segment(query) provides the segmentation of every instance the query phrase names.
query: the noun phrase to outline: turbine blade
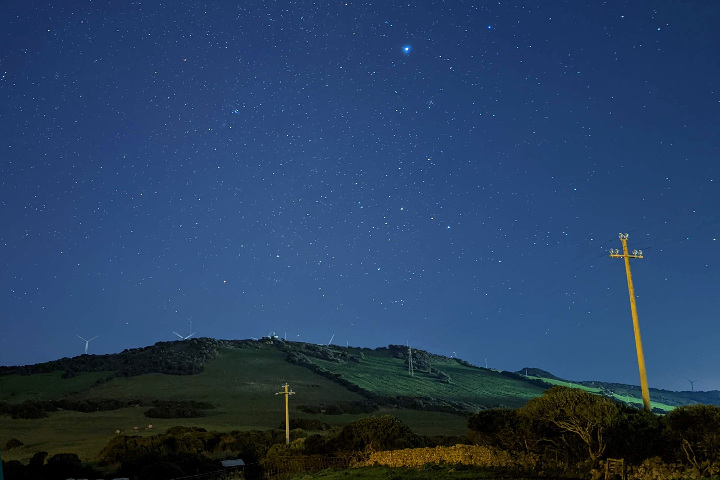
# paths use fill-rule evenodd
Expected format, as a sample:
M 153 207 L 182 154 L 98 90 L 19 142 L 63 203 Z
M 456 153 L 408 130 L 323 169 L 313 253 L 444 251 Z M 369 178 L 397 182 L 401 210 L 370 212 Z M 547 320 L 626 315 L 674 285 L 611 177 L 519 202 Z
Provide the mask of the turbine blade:
M 191 333 L 191 334 L 185 337 L 184 339 L 188 339 L 194 335 L 195 335 L 195 333 Z
M 84 341 L 88 341 L 86 339 L 76 334 L 76 336 Z
M 173 333 L 177 336 L 182 339 L 184 339 L 184 337 L 178 333 L 173 331 Z

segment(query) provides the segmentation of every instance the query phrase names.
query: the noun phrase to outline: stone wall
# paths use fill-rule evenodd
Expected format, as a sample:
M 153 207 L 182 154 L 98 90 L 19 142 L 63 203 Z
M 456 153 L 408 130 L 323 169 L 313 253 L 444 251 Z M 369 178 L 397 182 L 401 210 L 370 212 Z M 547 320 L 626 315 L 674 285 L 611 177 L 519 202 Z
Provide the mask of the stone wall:
M 512 455 L 507 452 L 482 446 L 462 445 L 456 445 L 451 447 L 420 448 L 389 451 L 382 451 L 371 453 L 368 458 L 353 465 L 358 467 L 365 466 L 380 465 L 392 467 L 418 467 L 428 464 L 437 463 L 458 464 L 493 467 L 520 467 L 525 468 L 533 466 L 537 460 L 533 455 Z

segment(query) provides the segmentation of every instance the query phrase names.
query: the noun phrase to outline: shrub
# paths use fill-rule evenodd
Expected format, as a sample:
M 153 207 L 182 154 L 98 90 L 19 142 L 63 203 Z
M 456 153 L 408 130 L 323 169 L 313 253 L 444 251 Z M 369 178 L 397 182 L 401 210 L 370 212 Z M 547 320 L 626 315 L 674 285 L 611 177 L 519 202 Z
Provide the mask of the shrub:
M 185 476 L 186 474 L 180 467 L 174 463 L 163 461 L 159 461 L 159 462 L 148 465 L 142 468 L 138 476 L 138 480 L 167 480 Z
M 395 417 L 388 415 L 365 418 L 343 427 L 332 443 L 338 451 L 351 452 L 358 452 L 370 449 L 377 451 L 382 450 L 392 450 L 425 446 L 423 438 L 415 434 L 403 423 Z
M 301 429 L 311 431 L 321 431 L 330 429 L 332 427 L 330 425 L 324 422 L 314 419 L 290 419 L 290 430 Z M 285 420 L 280 425 L 278 429 L 285 430 Z
M 636 408 L 624 405 L 619 407 L 616 419 L 608 435 L 608 448 L 605 454 L 611 458 L 624 458 L 628 463 L 638 464 L 646 459 L 662 455 L 665 445 L 663 432 L 666 424 L 664 417 Z
M 505 408 L 497 408 L 479 412 L 470 416 L 468 420 L 468 427 L 471 431 L 470 439 L 477 445 L 499 448 L 506 451 L 530 453 L 535 450 L 539 439 L 532 427 L 532 422 L 526 415 L 522 415 L 519 411 Z
M 3 449 L 7 451 L 12 450 L 12 449 L 21 447 L 25 444 L 24 443 L 16 438 L 12 438 L 7 442 L 6 443 Z
M 555 437 L 563 439 L 568 448 L 565 453 L 582 456 L 583 448 L 587 458 L 594 462 L 602 456 L 607 446 L 606 435 L 611 428 L 618 413 L 618 406 L 607 398 L 591 394 L 583 390 L 564 387 L 553 387 L 545 392 L 543 396 L 532 399 L 520 411 L 541 423 L 540 427 L 558 431 Z M 574 439 L 575 445 L 569 442 Z
M 675 409 L 667 416 L 668 430 L 667 435 L 674 454 L 674 459 L 691 465 L 702 473 L 706 471 L 710 465 L 720 463 L 720 407 L 712 405 L 699 405 L 682 406 Z
M 146 411 L 144 415 L 150 418 L 196 418 L 205 416 L 202 409 L 206 409 L 215 408 L 207 402 L 185 401 L 153 401 L 153 407 Z
M 44 468 L 45 475 L 42 477 L 51 480 L 63 480 L 69 478 L 84 478 L 96 476 L 94 471 L 90 468 L 84 465 L 76 454 L 70 453 L 60 453 L 48 458 Z

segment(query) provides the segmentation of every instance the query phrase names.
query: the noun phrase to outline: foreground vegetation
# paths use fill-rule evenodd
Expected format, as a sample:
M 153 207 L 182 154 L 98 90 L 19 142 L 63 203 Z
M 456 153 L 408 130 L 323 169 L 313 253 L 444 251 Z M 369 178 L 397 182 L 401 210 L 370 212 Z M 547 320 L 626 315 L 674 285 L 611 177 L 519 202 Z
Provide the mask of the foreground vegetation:
M 706 452 L 718 450 L 711 426 L 720 432 L 716 407 L 688 405 L 703 399 L 717 402 L 718 392 L 653 392 L 655 411 L 666 415 L 647 414 L 632 406 L 640 404 L 639 391 L 628 385 L 565 381 L 535 368 L 518 373 L 502 372 L 473 366 L 461 360 L 413 349 L 411 361 L 407 347 L 392 346 L 375 349 L 346 348 L 266 339 L 259 341 L 228 341 L 193 339 L 181 342 L 168 342 L 115 355 L 88 355 L 25 367 L 0 367 L 0 446 L 3 459 L 17 475 L 32 472 L 50 477 L 52 471 L 75 471 L 74 476 L 106 476 L 117 473 L 139 474 L 143 465 L 163 464 L 171 471 L 196 472 L 218 467 L 219 460 L 238 456 L 268 471 L 357 464 L 370 459 L 373 451 L 439 447 L 458 444 L 479 446 L 528 460 L 525 467 L 503 465 L 517 475 L 588 475 L 607 458 L 623 457 L 632 465 L 656 471 L 671 467 L 675 475 L 715 474 L 717 460 Z M 291 420 L 294 443 L 287 451 L 283 445 L 284 402 L 274 394 L 287 382 L 293 390 Z M 585 415 L 583 422 L 572 424 L 563 415 Z M 393 415 L 392 424 L 367 419 Z M 496 464 L 490 474 L 499 474 Z
M 291 445 L 285 445 L 283 430 L 217 432 L 198 428 L 176 427 L 155 435 L 117 435 L 105 444 L 94 462 L 83 462 L 77 455 L 37 453 L 26 463 L 13 460 L 2 463 L 9 479 L 119 476 L 160 479 L 221 470 L 220 459 L 241 458 L 248 464 L 245 477 L 298 474 L 301 479 L 314 472 L 321 478 L 377 478 L 381 474 L 396 478 L 538 478 L 599 478 L 607 458 L 624 458 L 628 478 L 640 480 L 713 477 L 720 474 L 720 407 L 701 405 L 679 407 L 666 416 L 645 412 L 581 390 L 554 386 L 544 394 L 518 409 L 491 409 L 469 416 L 466 436 L 439 436 L 419 435 L 392 415 L 366 417 L 340 428 L 307 423 L 308 428 L 326 428 L 314 435 L 301 428 L 292 429 Z M 342 474 L 321 471 L 329 467 L 343 470 Z M 354 469 L 376 465 L 386 467 Z
M 464 479 L 473 480 L 503 478 L 504 472 L 486 468 L 462 465 L 429 464 L 421 468 L 398 467 L 394 468 L 382 466 L 364 467 L 339 470 L 326 470 L 311 474 L 298 474 L 291 476 L 292 480 L 386 480 L 390 479 L 397 480 L 430 480 L 453 479 Z M 518 480 L 522 477 L 512 477 Z

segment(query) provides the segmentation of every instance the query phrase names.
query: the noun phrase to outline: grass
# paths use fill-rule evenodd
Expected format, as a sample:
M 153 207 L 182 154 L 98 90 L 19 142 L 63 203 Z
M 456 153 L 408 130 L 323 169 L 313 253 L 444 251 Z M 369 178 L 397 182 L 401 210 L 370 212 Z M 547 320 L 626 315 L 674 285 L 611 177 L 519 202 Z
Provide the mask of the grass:
M 373 351 L 363 350 L 364 357 L 360 364 L 350 363 L 336 363 L 313 358 L 313 362 L 335 373 L 340 373 L 348 380 L 365 389 L 384 396 L 430 397 L 482 406 L 499 406 L 518 407 L 523 405 L 532 398 L 540 396 L 545 389 L 519 379 L 509 378 L 495 371 L 462 365 L 453 359 L 435 359 L 431 365 L 434 369 L 443 371 L 451 377 L 450 383 L 443 382 L 434 375 L 416 371 L 412 378 L 408 373 L 407 367 L 401 359 L 393 358 L 390 352 L 386 350 Z
M 90 462 L 116 433 L 146 435 L 161 433 L 171 427 L 180 425 L 223 431 L 279 428 L 284 418 L 284 400 L 277 394 L 287 382 L 296 394 L 290 398 L 291 418 L 314 418 L 334 426 L 342 426 L 368 415 L 314 415 L 298 411 L 296 406 L 362 401 L 363 397 L 304 367 L 285 362 L 285 354 L 273 345 L 258 342 L 255 348 L 225 348 L 196 375 L 174 375 L 150 374 L 124 378 L 117 377 L 103 383 L 96 382 L 114 374 L 110 372 L 83 373 L 64 380 L 59 372 L 23 376 L 13 375 L 0 377 L 0 400 L 16 403 L 28 399 L 47 400 L 65 398 L 81 400 L 117 399 L 122 400 L 138 400 L 144 404 L 157 400 L 193 400 L 211 403 L 216 408 L 205 410 L 205 417 L 189 419 L 151 419 L 143 416 L 148 407 L 135 406 L 112 411 L 85 413 L 70 411 L 50 412 L 48 418 L 35 420 L 18 420 L 2 417 L 3 426 L 0 432 L 0 447 L 13 437 L 22 440 L 24 447 L 3 452 L 3 459 L 27 461 L 36 451 L 46 451 L 50 454 L 71 452 Z M 363 356 L 362 361 L 339 363 L 312 358 L 313 362 L 365 389 L 382 396 L 428 397 L 480 407 L 519 407 L 543 393 L 544 389 L 521 378 L 508 377 L 496 371 L 464 365 L 454 359 L 433 356 L 431 367 L 447 374 L 451 380 L 447 383 L 428 373 L 416 372 L 411 378 L 402 359 L 393 358 L 389 349 L 372 350 L 351 348 L 349 353 Z M 381 409 L 377 414 L 391 413 L 417 433 L 428 435 L 461 435 L 467 432 L 465 417 L 454 414 L 401 409 Z M 550 385 L 563 385 L 599 394 L 602 389 L 549 378 L 527 377 L 542 380 Z M 625 390 L 614 389 L 617 400 L 638 403 L 642 400 Z M 664 403 L 653 402 L 653 407 L 669 411 L 674 407 Z M 662 392 L 668 399 L 675 392 Z
M 615 399 L 620 402 L 643 406 L 643 399 L 635 396 L 624 395 L 620 395 L 616 393 L 608 394 L 607 390 L 603 391 L 603 389 L 594 387 L 590 387 L 582 384 L 570 382 L 562 380 L 547 378 L 530 376 L 528 378 L 541 380 L 548 384 L 580 389 L 596 394 L 602 394 Z M 654 409 L 659 409 L 667 413 L 673 410 L 676 407 L 658 402 L 652 401 L 651 397 L 651 407 Z
M 63 379 L 59 370 L 54 372 L 31 375 L 12 375 L 0 377 L 0 401 L 18 403 L 28 399 L 41 400 L 50 400 L 59 399 L 77 392 L 83 392 L 88 390 L 99 380 L 114 375 L 114 372 L 100 372 L 84 373 L 74 377 Z
M 518 480 L 522 478 L 511 474 L 509 475 L 503 471 L 471 466 L 458 466 L 430 464 L 421 468 L 409 468 L 405 467 L 395 468 L 381 466 L 354 468 L 339 470 L 327 470 L 313 474 L 299 474 L 290 478 L 293 480 L 425 480 L 462 479 L 478 479 L 511 478 Z
M 193 400 L 210 402 L 216 408 L 205 411 L 206 416 L 192 419 L 153 419 L 143 416 L 148 407 L 133 407 L 110 411 L 86 413 L 67 411 L 50 412 L 47 418 L 35 420 L 18 420 L 2 417 L 3 427 L 0 431 L 0 447 L 13 437 L 25 443 L 24 447 L 3 452 L 3 460 L 28 460 L 36 451 L 47 451 L 50 455 L 70 452 L 78 454 L 82 459 L 92 461 L 118 430 L 123 434 L 153 435 L 178 425 L 198 427 L 216 431 L 246 430 L 278 428 L 284 419 L 284 401 L 276 394 L 287 381 L 295 392 L 290 401 L 292 418 L 315 418 L 334 426 L 343 426 L 367 415 L 312 415 L 298 411 L 295 407 L 301 404 L 315 404 L 342 401 L 360 401 L 364 398 L 305 368 L 285 362 L 283 353 L 270 346 L 263 346 L 259 349 L 227 349 L 220 351 L 216 358 L 207 364 L 203 373 L 189 376 L 150 374 L 126 378 L 117 378 L 93 387 L 97 378 L 105 378 L 107 374 L 84 373 L 69 379 L 61 379 L 59 373 L 24 376 L 0 377 L 2 392 L 12 398 L 33 398 L 50 399 L 64 397 L 90 400 L 109 399 L 132 400 Z M 418 433 L 430 435 L 449 434 L 460 435 L 466 433 L 466 418 L 446 413 L 388 409 L 377 412 L 394 414 Z

